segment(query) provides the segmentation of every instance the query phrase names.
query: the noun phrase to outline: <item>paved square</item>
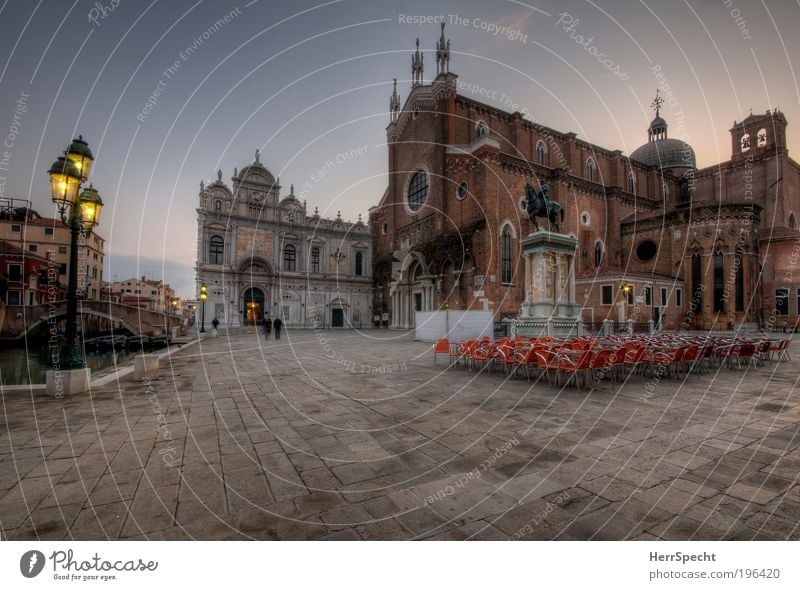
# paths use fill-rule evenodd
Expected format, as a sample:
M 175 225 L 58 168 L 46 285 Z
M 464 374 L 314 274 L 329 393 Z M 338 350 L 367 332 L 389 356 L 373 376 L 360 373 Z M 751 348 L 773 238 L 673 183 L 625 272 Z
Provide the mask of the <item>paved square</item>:
M 252 332 L 209 338 L 175 353 L 161 368 L 160 378 L 146 384 L 123 380 L 84 396 L 58 400 L 14 394 L 4 395 L 0 434 L 0 530 L 3 539 L 562 539 L 800 539 L 800 407 L 797 393 L 798 363 L 771 361 L 763 367 L 649 381 L 639 376 L 622 385 L 604 379 L 594 391 L 554 390 L 545 384 L 451 368 L 442 360 L 435 368 L 429 346 L 394 331 L 326 332 L 298 331 L 270 343 Z

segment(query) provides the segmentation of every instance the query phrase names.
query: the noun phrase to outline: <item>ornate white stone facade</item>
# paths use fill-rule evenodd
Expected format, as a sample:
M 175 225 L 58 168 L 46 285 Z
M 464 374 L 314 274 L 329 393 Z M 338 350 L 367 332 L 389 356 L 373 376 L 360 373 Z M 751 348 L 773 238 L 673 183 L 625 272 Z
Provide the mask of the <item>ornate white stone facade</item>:
M 233 172 L 232 187 L 224 184 L 220 170 L 217 180 L 207 186 L 201 183 L 198 210 L 198 249 L 196 269 L 197 293 L 204 283 L 209 297 L 205 303 L 205 325 L 208 330 L 215 316 L 223 327 L 237 327 L 259 322 L 267 311 L 273 319 L 280 316 L 287 327 L 359 328 L 369 326 L 372 320 L 371 302 L 372 252 L 370 228 L 360 218 L 354 223 L 343 221 L 340 215 L 333 219 L 320 218 L 317 208 L 312 216 L 307 213 L 306 204 L 295 197 L 293 188 L 281 199 L 279 181 L 260 163 L 257 151 L 255 161 Z M 202 315 L 202 305 L 199 301 L 197 313 L 198 326 Z

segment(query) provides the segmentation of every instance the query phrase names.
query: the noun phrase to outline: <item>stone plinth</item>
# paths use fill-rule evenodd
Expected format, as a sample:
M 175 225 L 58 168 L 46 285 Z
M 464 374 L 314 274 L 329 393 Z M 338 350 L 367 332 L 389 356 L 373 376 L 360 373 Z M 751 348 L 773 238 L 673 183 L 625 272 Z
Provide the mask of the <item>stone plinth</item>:
M 134 381 L 142 381 L 145 379 L 154 379 L 158 377 L 159 369 L 159 356 L 152 354 L 140 354 L 135 357 L 134 374 Z
M 525 289 L 526 297 L 521 307 L 517 328 L 517 334 L 525 336 L 540 336 L 543 331 L 552 336 L 577 336 L 580 331 L 580 307 L 575 301 L 574 257 L 578 244 L 576 239 L 566 235 L 544 231 L 537 231 L 521 239 L 521 249 L 525 267 Z
M 46 372 L 46 392 L 48 396 L 57 398 L 85 392 L 89 390 L 90 376 L 90 368 L 83 368 L 72 370 L 50 370 Z

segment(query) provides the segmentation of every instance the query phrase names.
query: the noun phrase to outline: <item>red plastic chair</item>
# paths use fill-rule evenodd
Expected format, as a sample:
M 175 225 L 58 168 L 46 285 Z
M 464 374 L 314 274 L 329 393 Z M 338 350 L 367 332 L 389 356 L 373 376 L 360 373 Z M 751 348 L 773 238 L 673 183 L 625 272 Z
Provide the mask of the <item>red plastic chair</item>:
M 452 350 L 450 343 L 447 338 L 440 338 L 435 344 L 433 349 L 434 357 L 434 365 L 438 364 L 437 363 L 437 355 L 443 354 L 448 356 L 452 360 L 451 354 Z
M 567 354 L 558 355 L 557 377 L 563 374 L 567 376 L 566 386 L 574 375 L 577 388 L 580 389 L 580 373 L 590 370 L 592 354 L 592 351 L 583 351 L 581 355 L 565 355 Z

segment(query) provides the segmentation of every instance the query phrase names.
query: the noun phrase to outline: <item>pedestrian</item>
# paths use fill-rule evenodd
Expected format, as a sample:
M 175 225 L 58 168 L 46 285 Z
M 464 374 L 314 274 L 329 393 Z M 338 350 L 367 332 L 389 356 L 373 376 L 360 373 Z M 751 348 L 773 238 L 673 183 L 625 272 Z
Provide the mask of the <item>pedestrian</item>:
M 219 324 L 219 320 L 215 317 L 212 321 L 212 328 L 213 328 L 212 332 L 212 336 L 215 337 L 217 336 L 217 329 Z
M 280 337 L 281 329 L 283 324 L 282 319 L 281 321 L 280 317 L 276 317 L 276 318 L 273 323 L 273 324 L 275 331 L 275 336 L 276 340 L 281 338 Z
M 265 313 L 265 316 L 263 321 L 265 336 L 266 340 L 269 340 L 271 331 L 273 324 L 273 322 L 269 315 L 269 313 Z

